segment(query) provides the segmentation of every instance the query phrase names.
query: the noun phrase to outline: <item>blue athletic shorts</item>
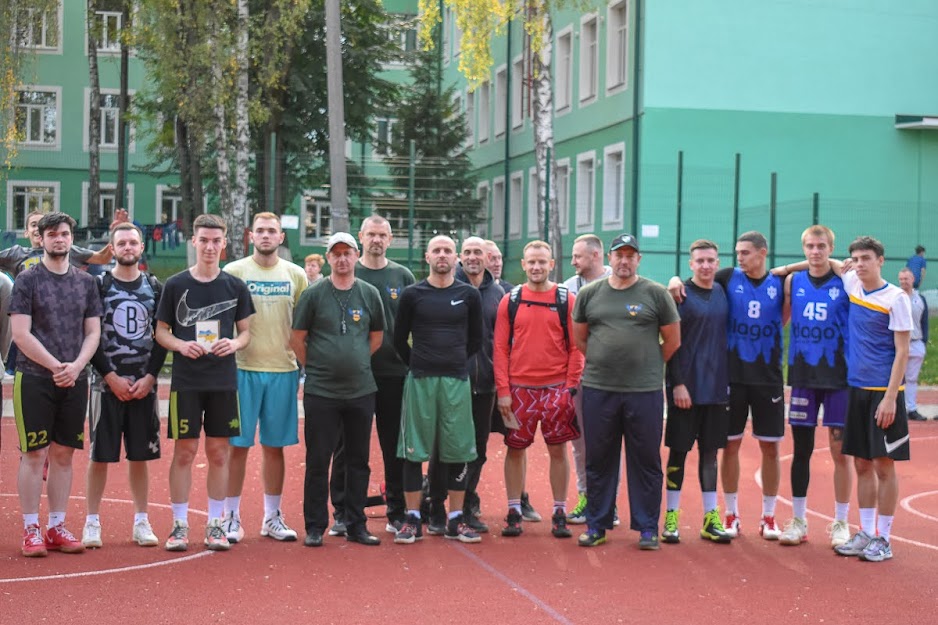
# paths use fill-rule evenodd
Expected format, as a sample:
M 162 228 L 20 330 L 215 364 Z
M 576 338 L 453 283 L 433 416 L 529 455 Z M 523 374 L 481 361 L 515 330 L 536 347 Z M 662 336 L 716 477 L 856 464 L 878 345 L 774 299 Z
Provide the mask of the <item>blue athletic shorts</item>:
M 827 427 L 844 428 L 849 400 L 849 389 L 814 389 L 793 387 L 791 393 L 789 412 L 789 424 L 794 427 L 804 426 L 815 427 L 819 424 L 819 409 L 822 404 L 824 409 L 823 420 L 823 425 Z
M 238 447 L 253 447 L 259 423 L 260 443 L 268 447 L 283 447 L 298 444 L 298 421 L 297 400 L 299 377 L 299 371 L 285 372 L 261 372 L 238 369 L 238 393 L 240 405 L 241 427 L 241 435 L 229 438 L 231 445 Z

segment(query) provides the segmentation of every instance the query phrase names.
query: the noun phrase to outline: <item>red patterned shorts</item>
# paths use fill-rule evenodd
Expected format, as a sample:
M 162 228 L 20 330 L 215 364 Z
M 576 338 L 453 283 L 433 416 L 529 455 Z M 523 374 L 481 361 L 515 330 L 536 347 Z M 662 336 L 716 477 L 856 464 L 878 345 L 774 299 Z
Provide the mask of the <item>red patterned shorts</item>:
M 541 388 L 511 387 L 512 409 L 521 426 L 519 429 L 509 429 L 505 437 L 506 446 L 517 449 L 525 449 L 533 443 L 539 421 L 542 434 L 547 444 L 559 444 L 579 438 L 580 433 L 577 427 L 573 398 L 568 390 L 562 384 L 557 386 Z

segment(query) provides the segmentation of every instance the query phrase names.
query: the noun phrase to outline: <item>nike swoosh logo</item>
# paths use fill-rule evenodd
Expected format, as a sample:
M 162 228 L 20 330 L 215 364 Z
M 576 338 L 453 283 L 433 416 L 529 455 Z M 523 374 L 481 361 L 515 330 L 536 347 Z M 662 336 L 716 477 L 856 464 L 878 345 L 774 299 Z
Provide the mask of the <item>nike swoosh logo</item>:
M 455 306 L 464 302 L 464 300 L 451 300 L 451 306 Z
M 891 453 L 909 440 L 910 436 L 908 434 L 903 437 L 892 443 L 887 440 L 884 435 L 884 441 L 887 454 Z
M 771 398 L 772 403 L 778 403 L 784 398 L 781 396 L 777 397 L 777 398 L 775 397 Z
M 187 300 L 188 288 L 183 294 L 177 306 L 176 317 L 179 324 L 184 327 L 190 327 L 195 325 L 199 321 L 206 321 L 220 314 L 237 306 L 237 299 L 234 299 L 213 304 L 202 308 L 192 309 L 187 304 Z

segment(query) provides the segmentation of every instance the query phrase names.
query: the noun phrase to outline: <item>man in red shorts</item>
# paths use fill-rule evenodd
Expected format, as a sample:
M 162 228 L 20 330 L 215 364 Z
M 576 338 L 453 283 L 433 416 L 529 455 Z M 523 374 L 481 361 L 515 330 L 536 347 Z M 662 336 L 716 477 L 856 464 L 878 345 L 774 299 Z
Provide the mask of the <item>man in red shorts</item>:
M 526 283 L 515 288 L 500 302 L 496 324 L 494 362 L 499 411 L 508 428 L 504 439 L 508 448 L 505 463 L 505 479 L 509 509 L 502 535 L 514 537 L 522 533 L 522 517 L 521 500 L 526 449 L 531 445 L 539 422 L 550 455 L 550 478 L 553 496 L 552 534 L 559 538 L 571 537 L 571 533 L 567 526 L 565 506 L 569 475 L 566 443 L 581 436 L 576 424 L 573 396 L 580 381 L 584 360 L 571 339 L 573 297 L 566 288 L 548 280 L 554 264 L 550 246 L 542 241 L 530 241 L 523 250 L 522 266 L 527 276 Z

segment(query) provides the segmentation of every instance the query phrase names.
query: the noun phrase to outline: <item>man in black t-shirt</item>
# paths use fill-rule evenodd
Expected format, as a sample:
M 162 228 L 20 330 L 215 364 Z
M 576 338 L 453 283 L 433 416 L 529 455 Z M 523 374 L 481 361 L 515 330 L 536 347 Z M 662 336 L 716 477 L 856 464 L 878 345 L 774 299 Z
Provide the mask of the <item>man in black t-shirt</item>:
M 195 265 L 167 280 L 157 312 L 156 340 L 167 349 L 177 353 L 173 361 L 169 422 L 169 437 L 176 440 L 170 472 L 170 489 L 174 526 L 165 546 L 168 551 L 185 551 L 188 547 L 188 508 L 192 463 L 197 452 L 202 427 L 206 434 L 205 447 L 208 464 L 207 481 L 209 522 L 206 529 L 205 544 L 209 550 L 227 550 L 230 546 L 222 525 L 228 473 L 229 437 L 240 435 L 235 352 L 246 347 L 250 340 L 250 319 L 255 309 L 247 285 L 235 276 L 221 271 L 219 263 L 221 253 L 226 245 L 226 224 L 219 216 L 204 214 L 195 218 L 193 240 L 197 261 Z
M 93 278 L 69 265 L 68 256 L 75 220 L 63 213 L 49 213 L 39 221 L 38 228 L 44 251 L 42 261 L 15 282 L 10 310 L 14 339 L 20 348 L 14 385 L 14 408 L 21 453 L 18 482 L 25 527 L 22 554 L 28 557 L 46 556 L 48 550 L 58 550 L 64 553 L 81 553 L 85 548 L 65 527 L 65 514 L 72 483 L 72 459 L 74 450 L 83 448 L 84 418 L 87 406 L 87 382 L 85 368 L 99 344 L 101 301 Z M 43 467 L 48 458 L 49 462 L 48 483 L 49 523 L 46 532 L 41 532 L 38 523 Z

